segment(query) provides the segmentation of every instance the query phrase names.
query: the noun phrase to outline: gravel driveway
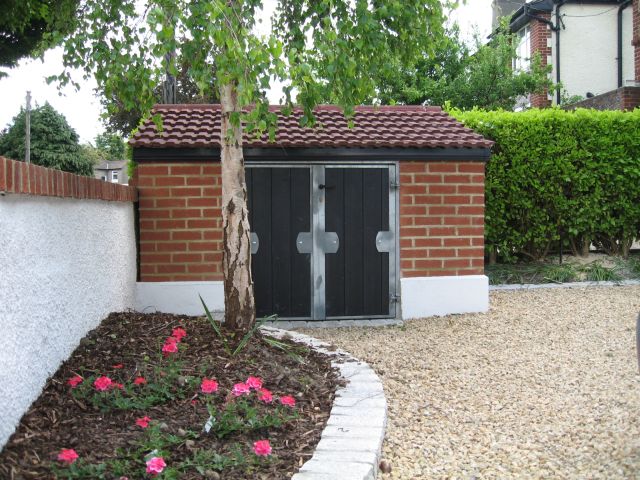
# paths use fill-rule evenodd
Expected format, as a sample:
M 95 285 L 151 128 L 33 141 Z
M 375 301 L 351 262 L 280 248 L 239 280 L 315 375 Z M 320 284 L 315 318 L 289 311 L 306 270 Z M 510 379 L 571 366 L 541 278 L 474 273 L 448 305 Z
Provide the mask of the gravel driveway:
M 640 286 L 491 292 L 491 312 L 413 321 L 399 327 L 314 330 L 306 333 L 332 342 L 371 364 L 382 378 L 389 405 L 389 421 L 382 457 L 391 463 L 392 471 L 382 479 L 397 478 L 501 478 L 640 478 L 640 383 L 635 348 L 635 320 L 640 310 Z

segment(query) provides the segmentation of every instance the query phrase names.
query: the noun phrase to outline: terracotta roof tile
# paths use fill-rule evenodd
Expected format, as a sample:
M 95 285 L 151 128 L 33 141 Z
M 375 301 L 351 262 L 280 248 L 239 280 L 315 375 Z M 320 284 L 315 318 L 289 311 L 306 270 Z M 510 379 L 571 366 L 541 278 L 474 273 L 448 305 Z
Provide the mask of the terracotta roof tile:
M 303 112 L 296 109 L 290 117 L 281 116 L 278 107 L 270 107 L 278 114 L 279 120 L 275 142 L 269 142 L 266 135 L 258 139 L 245 136 L 244 147 L 278 148 L 288 147 L 299 148 L 348 147 L 453 148 L 490 148 L 492 143 L 463 125 L 437 107 L 407 106 L 357 107 L 353 127 L 349 128 L 340 108 L 333 106 L 318 106 L 315 111 L 318 124 L 313 128 L 300 127 L 299 120 Z M 153 111 L 163 116 L 163 130 L 160 134 L 151 120 L 146 121 L 130 141 L 133 147 L 170 148 L 219 148 L 221 105 L 157 105 Z

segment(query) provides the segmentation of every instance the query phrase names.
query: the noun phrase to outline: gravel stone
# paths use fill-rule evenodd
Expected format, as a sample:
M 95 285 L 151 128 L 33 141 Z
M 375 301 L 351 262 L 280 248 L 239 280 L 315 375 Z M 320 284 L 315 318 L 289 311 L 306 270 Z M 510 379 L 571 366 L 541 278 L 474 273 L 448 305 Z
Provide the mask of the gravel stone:
M 640 309 L 640 285 L 541 290 L 495 291 L 490 293 L 491 307 L 488 313 L 438 317 L 408 322 L 401 326 L 374 328 L 345 328 L 309 331 L 310 335 L 331 342 L 370 364 L 383 380 L 389 415 L 382 457 L 391 473 L 380 472 L 381 479 L 563 478 L 617 479 L 640 478 L 640 379 L 635 348 L 635 322 Z

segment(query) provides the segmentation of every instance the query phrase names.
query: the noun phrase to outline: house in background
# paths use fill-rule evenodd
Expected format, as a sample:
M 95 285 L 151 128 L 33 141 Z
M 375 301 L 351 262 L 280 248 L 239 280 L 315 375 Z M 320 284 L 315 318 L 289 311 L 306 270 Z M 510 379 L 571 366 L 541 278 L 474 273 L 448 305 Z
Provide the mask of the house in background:
M 533 95 L 528 99 L 528 106 L 543 107 L 563 104 L 563 98 L 580 97 L 585 99 L 577 105 L 591 108 L 625 110 L 634 108 L 640 104 L 640 17 L 638 0 L 594 0 L 590 1 L 568 0 L 533 0 L 520 5 L 510 16 L 510 28 L 518 37 L 517 51 L 519 58 L 514 68 L 527 69 L 531 58 L 537 52 L 541 57 L 543 64 L 552 66 L 551 78 L 554 83 L 562 84 L 564 90 Z M 513 1 L 494 0 L 494 17 L 511 13 Z
M 129 180 L 127 173 L 127 160 L 119 160 L 115 161 L 111 161 L 103 162 L 94 167 L 94 177 L 105 181 L 127 185 Z

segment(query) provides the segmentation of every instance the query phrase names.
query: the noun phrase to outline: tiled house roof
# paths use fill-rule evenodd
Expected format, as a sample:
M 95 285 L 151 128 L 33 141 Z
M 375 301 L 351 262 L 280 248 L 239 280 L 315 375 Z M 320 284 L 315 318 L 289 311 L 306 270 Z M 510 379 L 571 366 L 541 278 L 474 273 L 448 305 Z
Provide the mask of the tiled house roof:
M 289 117 L 279 114 L 279 107 L 271 107 L 280 116 L 275 142 L 269 142 L 266 135 L 258 139 L 245 136 L 244 147 L 281 148 L 333 148 L 337 147 L 372 148 L 381 147 L 404 148 L 476 148 L 486 149 L 491 147 L 492 143 L 463 125 L 437 107 L 407 106 L 356 107 L 353 128 L 349 128 L 341 110 L 334 106 L 320 106 L 315 110 L 317 125 L 313 128 L 302 127 L 298 123 L 303 111 L 297 110 Z M 150 119 L 141 127 L 130 142 L 133 147 L 167 148 L 219 148 L 221 105 L 157 105 L 153 112 L 162 115 L 162 133 L 158 132 L 154 123 Z

